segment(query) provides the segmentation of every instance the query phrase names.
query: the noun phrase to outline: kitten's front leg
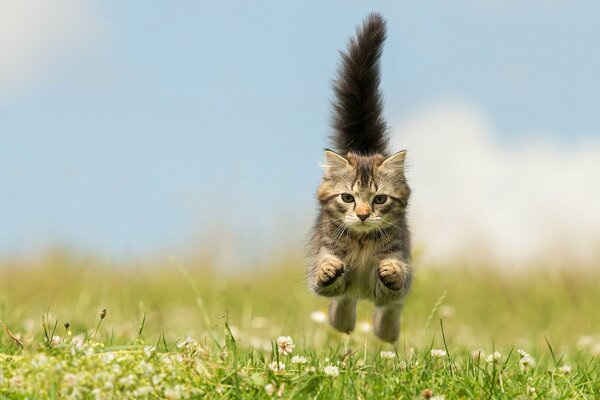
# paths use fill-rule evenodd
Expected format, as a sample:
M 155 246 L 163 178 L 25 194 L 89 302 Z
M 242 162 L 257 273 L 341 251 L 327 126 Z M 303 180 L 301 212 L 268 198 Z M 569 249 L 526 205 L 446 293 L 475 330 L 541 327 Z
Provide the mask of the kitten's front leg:
M 376 305 L 384 305 L 397 300 L 405 296 L 409 289 L 412 281 L 412 268 L 410 264 L 401 260 L 400 258 L 385 258 L 379 262 L 377 269 L 378 280 L 375 293 Z
M 314 262 L 310 277 L 312 290 L 318 294 L 323 296 L 330 297 L 338 296 L 344 293 L 346 286 L 345 280 L 343 275 L 345 271 L 345 264 L 338 258 L 325 249 L 322 249 L 319 253 Z

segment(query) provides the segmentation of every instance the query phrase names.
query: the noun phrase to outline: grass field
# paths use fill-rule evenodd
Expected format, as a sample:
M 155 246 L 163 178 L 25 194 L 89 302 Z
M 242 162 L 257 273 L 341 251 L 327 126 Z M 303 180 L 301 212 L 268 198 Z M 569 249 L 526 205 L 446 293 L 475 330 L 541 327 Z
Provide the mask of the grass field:
M 401 338 L 396 347 L 379 342 L 370 331 L 370 304 L 361 304 L 356 332 L 349 336 L 336 333 L 323 320 L 328 301 L 306 292 L 301 258 L 280 260 L 258 270 L 221 273 L 199 262 L 179 262 L 167 259 L 133 265 L 109 266 L 93 258 L 58 252 L 37 262 L 4 262 L 0 264 L 0 318 L 7 328 L 0 327 L 0 398 L 316 398 L 320 399 L 339 398 L 600 398 L 600 277 L 591 270 L 546 270 L 541 266 L 517 273 L 484 266 L 432 268 L 419 264 L 416 281 L 403 313 Z

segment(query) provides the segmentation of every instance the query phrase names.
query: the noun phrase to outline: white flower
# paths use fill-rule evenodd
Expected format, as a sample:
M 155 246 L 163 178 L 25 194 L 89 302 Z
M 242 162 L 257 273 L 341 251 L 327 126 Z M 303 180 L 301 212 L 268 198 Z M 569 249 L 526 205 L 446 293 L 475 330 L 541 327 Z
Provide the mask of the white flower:
M 531 386 L 527 386 L 527 390 L 528 394 L 532 395 L 535 394 L 536 391 L 535 387 Z
M 572 371 L 572 367 L 569 365 L 564 365 L 560 367 L 559 366 L 559 371 L 565 375 L 569 375 Z
M 145 375 L 150 375 L 154 372 L 154 368 L 153 365 L 143 360 L 139 363 L 138 367 L 141 372 Z
M 580 350 L 584 348 L 589 347 L 594 344 L 595 340 L 594 336 L 586 335 L 579 337 L 579 338 L 577 342 L 577 346 Z
M 291 354 L 295 347 L 295 345 L 293 342 L 292 338 L 289 336 L 281 336 L 277 338 L 277 345 L 279 353 L 285 355 Z
M 529 355 L 526 351 L 522 349 L 518 349 L 517 351 L 519 355 L 520 354 L 521 357 L 528 357 Z
M 152 393 L 153 389 L 151 386 L 142 386 L 133 391 L 133 395 L 136 397 L 146 397 L 150 394 Z
M 77 335 L 72 338 L 71 343 L 72 347 L 79 349 L 83 346 L 84 342 L 84 338 L 85 339 L 83 335 Z
M 120 365 L 117 363 L 116 363 L 112 365 L 112 372 L 116 375 L 120 375 L 122 373 L 122 369 Z
M 446 356 L 447 354 L 445 350 L 439 349 L 432 349 L 431 351 L 431 355 L 432 357 L 441 358 Z
M 43 366 L 48 363 L 48 359 L 45 355 L 40 353 L 40 354 L 35 355 L 32 360 L 31 363 L 34 368 L 38 368 Z
M 272 396 L 274 393 L 276 388 L 274 384 L 270 383 L 266 385 L 265 386 L 264 388 L 266 392 L 269 396 Z
M 521 371 L 528 371 L 536 367 L 536 363 L 535 359 L 531 356 L 530 355 L 526 355 L 520 359 L 519 364 Z
M 405 360 L 401 360 L 398 364 L 398 367 L 402 370 L 406 370 L 407 366 L 407 364 Z
M 283 395 L 285 387 L 285 383 L 286 382 L 282 383 L 277 392 L 277 396 L 281 398 Z
M 380 357 L 383 359 L 393 359 L 397 356 L 396 355 L 394 352 L 390 351 L 381 351 L 380 353 Z
M 156 351 L 156 347 L 154 346 L 145 346 L 143 350 L 144 353 L 148 358 L 152 356 L 152 354 Z
M 172 388 L 167 388 L 164 392 L 165 398 L 169 399 L 170 400 L 176 400 L 180 399 L 182 395 L 182 391 L 180 386 L 178 384 L 176 387 Z
M 108 364 L 112 362 L 115 358 L 116 356 L 114 352 L 106 352 L 101 355 L 101 359 L 103 363 Z
M 161 382 L 165 375 L 163 374 L 157 374 L 152 377 L 152 384 L 156 386 Z
M 285 371 L 285 364 L 282 362 L 281 362 L 274 361 L 269 364 L 269 369 L 276 373 L 280 373 L 284 371 Z
M 129 374 L 129 375 L 120 379 L 119 379 L 118 383 L 126 387 L 132 386 L 135 382 L 135 376 L 131 374 Z
M 181 349 L 184 348 L 192 348 L 197 346 L 197 344 L 196 340 L 190 337 L 187 337 L 185 340 L 177 344 L 177 348 Z
M 502 355 L 497 351 L 496 350 L 493 354 L 489 354 L 489 355 L 485 357 L 486 362 L 491 363 L 496 363 L 501 360 Z
M 320 311 L 313 311 L 310 315 L 311 319 L 316 323 L 320 323 L 318 324 L 325 323 L 327 320 L 327 316 L 324 312 Z
M 430 400 L 443 400 L 445 399 L 444 395 L 436 395 L 432 397 L 431 396 Z
M 291 360 L 291 363 L 294 364 L 306 364 L 308 361 L 306 357 L 302 356 L 293 356 Z
M 9 384 L 12 386 L 19 386 L 23 384 L 24 382 L 24 377 L 20 375 L 12 377 L 9 381 Z
M 329 365 L 325 367 L 324 366 L 323 371 L 324 373 L 329 376 L 336 377 L 339 375 L 339 369 L 337 366 Z
M 72 387 L 77 385 L 78 381 L 78 377 L 75 375 L 71 373 L 66 373 L 63 378 L 64 381 L 67 386 L 71 386 Z
M 60 336 L 53 336 L 51 339 L 51 344 L 53 345 L 57 345 L 61 343 L 62 339 Z
M 477 362 L 482 359 L 484 359 L 486 355 L 484 351 L 480 349 L 476 349 L 471 352 L 471 357 L 473 361 Z

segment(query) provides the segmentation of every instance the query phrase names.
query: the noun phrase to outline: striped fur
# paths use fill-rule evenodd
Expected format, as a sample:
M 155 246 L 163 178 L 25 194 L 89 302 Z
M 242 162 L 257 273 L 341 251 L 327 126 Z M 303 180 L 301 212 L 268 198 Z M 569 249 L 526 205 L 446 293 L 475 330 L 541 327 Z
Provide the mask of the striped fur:
M 319 209 L 311 241 L 312 257 L 308 267 L 308 281 L 310 289 L 320 295 L 333 298 L 330 307 L 330 324 L 342 332 L 350 332 L 354 329 L 356 303 L 358 299 L 367 299 L 375 303 L 374 327 L 376 335 L 386 342 L 395 342 L 399 334 L 399 319 L 402 300 L 409 290 L 412 279 L 410 252 L 410 236 L 405 213 L 411 192 L 404 175 L 405 151 L 389 156 L 387 147 L 388 139 L 382 114 L 382 101 L 379 89 L 379 60 L 385 36 L 385 22 L 380 15 L 372 14 L 365 21 L 363 26 L 349 43 L 348 51 L 342 54 L 342 62 L 334 88 L 336 99 L 334 103 L 333 144 L 336 151 L 326 150 L 325 173 L 317 191 Z

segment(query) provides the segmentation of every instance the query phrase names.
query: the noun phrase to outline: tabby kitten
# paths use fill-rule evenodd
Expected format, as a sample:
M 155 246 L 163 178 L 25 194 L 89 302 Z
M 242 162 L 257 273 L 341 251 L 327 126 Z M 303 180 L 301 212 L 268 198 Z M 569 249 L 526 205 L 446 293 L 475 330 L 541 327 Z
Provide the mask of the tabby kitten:
M 405 150 L 391 155 L 387 151 L 388 137 L 382 114 L 383 102 L 379 87 L 380 77 L 380 58 L 386 35 L 385 22 L 380 14 L 370 14 L 357 32 L 356 38 L 350 40 L 347 51 L 341 54 L 342 60 L 333 86 L 334 92 L 332 127 L 334 131 L 332 138 L 335 151 L 325 150 L 325 171 L 317 192 L 320 207 L 312 238 L 312 258 L 308 268 L 309 287 L 317 294 L 333 298 L 329 308 L 329 321 L 335 329 L 349 334 L 355 327 L 357 299 L 368 299 L 374 302 L 376 309 L 374 316 L 374 332 L 383 341 L 394 342 L 398 339 L 402 301 L 409 290 L 413 277 L 410 256 L 410 237 L 406 219 L 406 210 L 410 192 L 404 173 Z

